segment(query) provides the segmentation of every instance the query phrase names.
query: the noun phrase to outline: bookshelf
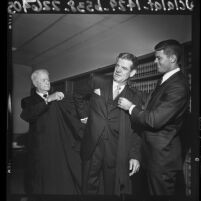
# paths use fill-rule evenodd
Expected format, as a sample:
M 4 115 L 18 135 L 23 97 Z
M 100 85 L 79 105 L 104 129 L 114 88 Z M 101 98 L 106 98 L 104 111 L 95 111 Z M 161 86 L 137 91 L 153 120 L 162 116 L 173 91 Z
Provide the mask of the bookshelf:
M 158 80 L 161 76 L 161 74 L 157 72 L 157 66 L 154 62 L 155 57 L 153 52 L 149 54 L 138 57 L 139 63 L 136 75 L 132 78 L 130 79 L 129 84 L 131 88 L 136 88 L 141 91 L 148 93 L 152 92 L 156 86 Z

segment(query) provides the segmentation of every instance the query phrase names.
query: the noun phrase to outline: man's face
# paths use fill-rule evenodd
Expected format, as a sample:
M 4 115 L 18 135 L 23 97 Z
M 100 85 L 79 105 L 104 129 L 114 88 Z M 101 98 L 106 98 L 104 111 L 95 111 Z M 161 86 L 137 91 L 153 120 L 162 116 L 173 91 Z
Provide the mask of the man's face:
M 157 65 L 157 69 L 159 73 L 164 73 L 168 72 L 172 69 L 171 66 L 172 66 L 170 57 L 164 53 L 164 50 L 159 50 L 161 51 L 156 51 L 155 54 L 155 61 L 154 61 Z
M 133 76 L 135 74 L 134 72 L 135 70 L 131 71 L 132 61 L 125 59 L 120 59 L 122 58 L 118 59 L 117 63 L 116 63 L 113 75 L 113 80 L 119 83 L 119 84 L 123 84 L 127 82 L 128 78 Z
M 38 91 L 42 93 L 46 92 L 50 90 L 50 82 L 48 74 L 44 73 L 40 73 L 37 78 L 35 82 L 35 85 Z

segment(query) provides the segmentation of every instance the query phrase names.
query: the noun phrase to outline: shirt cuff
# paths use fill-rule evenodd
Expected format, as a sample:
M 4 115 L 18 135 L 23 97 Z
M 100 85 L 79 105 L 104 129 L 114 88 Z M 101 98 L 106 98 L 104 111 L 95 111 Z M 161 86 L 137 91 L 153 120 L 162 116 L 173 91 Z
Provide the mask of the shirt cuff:
M 83 123 L 87 123 L 88 117 L 80 119 L 81 122 Z
M 129 109 L 129 113 L 131 116 L 132 112 L 132 111 L 135 106 L 136 105 L 132 105 Z

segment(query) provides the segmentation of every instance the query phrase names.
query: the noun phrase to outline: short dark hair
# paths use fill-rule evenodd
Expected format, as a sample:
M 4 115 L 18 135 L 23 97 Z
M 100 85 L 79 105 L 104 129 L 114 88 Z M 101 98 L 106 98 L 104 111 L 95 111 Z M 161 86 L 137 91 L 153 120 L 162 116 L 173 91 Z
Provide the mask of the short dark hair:
M 130 53 L 120 53 L 116 59 L 117 62 L 119 58 L 120 59 L 125 59 L 131 61 L 133 65 L 131 66 L 131 70 L 136 69 L 137 69 L 138 64 L 138 60 L 137 57 Z
M 177 59 L 177 62 L 180 62 L 182 53 L 182 46 L 178 41 L 173 39 L 168 39 L 170 40 L 165 40 L 160 42 L 154 47 L 155 51 L 165 50 L 164 51 L 164 52 L 167 56 L 174 55 L 172 54 L 176 55 Z

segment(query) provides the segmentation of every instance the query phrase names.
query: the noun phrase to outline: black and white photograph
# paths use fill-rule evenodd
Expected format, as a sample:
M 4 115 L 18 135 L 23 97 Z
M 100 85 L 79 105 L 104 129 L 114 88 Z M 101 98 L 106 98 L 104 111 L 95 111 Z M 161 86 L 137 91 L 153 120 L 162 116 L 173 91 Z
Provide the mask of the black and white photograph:
M 200 30 L 199 21 L 193 14 L 141 13 L 137 14 L 125 13 L 93 13 L 89 14 L 71 13 L 29 13 L 29 6 L 25 12 L 13 12 L 8 23 L 7 86 L 7 199 L 17 201 L 46 199 L 59 200 L 56 196 L 69 200 L 76 198 L 83 200 L 104 200 L 105 196 L 113 200 L 127 200 L 148 201 L 154 198 L 161 200 L 186 200 L 199 201 L 199 152 L 200 148 L 199 125 L 200 101 L 199 97 L 200 45 Z

